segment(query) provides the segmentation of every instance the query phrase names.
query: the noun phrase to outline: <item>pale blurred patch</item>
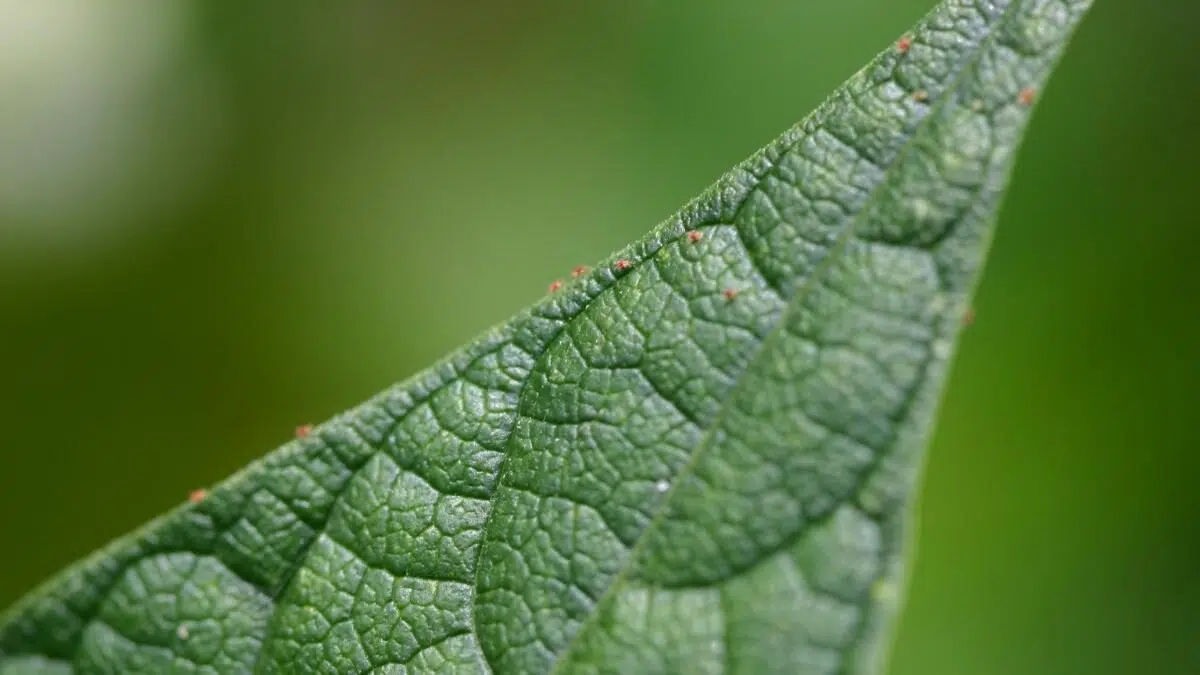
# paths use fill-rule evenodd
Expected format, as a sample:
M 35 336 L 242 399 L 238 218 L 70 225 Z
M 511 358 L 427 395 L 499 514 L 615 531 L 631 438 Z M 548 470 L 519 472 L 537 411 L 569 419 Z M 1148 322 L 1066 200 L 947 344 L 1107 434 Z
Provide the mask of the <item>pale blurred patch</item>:
M 147 218 L 194 194 L 220 145 L 220 95 L 212 74 L 189 46 L 192 12 L 187 0 L 0 0 L 0 255 L 0 261 L 39 259 L 66 260 L 81 252 L 122 246 L 152 223 L 171 222 L 162 218 Z

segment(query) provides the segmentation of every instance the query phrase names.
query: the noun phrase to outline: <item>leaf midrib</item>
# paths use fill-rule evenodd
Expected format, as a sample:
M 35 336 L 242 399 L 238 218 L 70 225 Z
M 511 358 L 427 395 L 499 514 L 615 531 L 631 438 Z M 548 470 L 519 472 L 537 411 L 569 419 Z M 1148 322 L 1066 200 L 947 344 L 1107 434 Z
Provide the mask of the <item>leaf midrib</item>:
M 937 115 L 952 99 L 951 95 L 961 84 L 965 75 L 975 69 L 982 55 L 996 38 L 998 26 L 1005 25 L 1022 0 L 1013 0 L 987 28 L 987 33 L 960 69 L 949 80 L 942 95 L 917 123 L 912 132 L 897 151 L 895 157 L 883 171 L 876 186 L 869 194 L 857 213 L 830 250 L 801 285 L 780 315 L 777 322 L 762 339 L 758 348 L 737 377 L 723 402 L 683 467 L 679 470 L 649 522 L 635 540 L 620 571 L 596 602 L 592 611 L 569 640 L 566 648 L 556 656 L 548 675 L 559 675 L 580 641 L 580 637 L 596 622 L 603 606 L 627 580 L 650 534 L 657 529 L 665 518 L 671 498 L 682 483 L 693 474 L 700 457 L 710 448 L 715 433 L 731 409 L 732 402 L 747 384 L 747 374 L 766 351 L 769 344 L 783 334 L 789 318 L 802 307 L 814 286 L 837 259 L 875 205 L 896 168 L 902 165 L 915 146 L 916 139 L 920 138 Z M 792 150 L 804 136 L 800 136 L 788 145 L 781 155 Z M 866 67 L 874 66 L 891 52 L 883 52 Z M 940 7 L 921 19 L 922 24 L 938 11 Z M 503 464 L 498 477 L 498 484 L 503 475 Z M 747 247 L 747 257 L 753 257 Z

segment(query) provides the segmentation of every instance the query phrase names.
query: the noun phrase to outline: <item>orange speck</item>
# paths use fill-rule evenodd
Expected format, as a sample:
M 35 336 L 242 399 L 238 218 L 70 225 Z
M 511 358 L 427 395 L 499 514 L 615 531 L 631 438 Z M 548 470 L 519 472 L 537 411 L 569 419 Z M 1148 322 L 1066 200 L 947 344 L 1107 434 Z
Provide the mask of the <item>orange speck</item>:
M 904 36 L 898 40 L 896 44 L 896 49 L 900 54 L 904 54 L 908 52 L 911 46 L 912 42 L 910 36 Z
M 586 274 L 590 269 L 586 266 L 581 265 L 574 268 L 571 273 L 571 278 L 578 278 Z
M 696 230 L 692 230 L 687 233 L 687 237 L 690 242 L 695 243 L 699 242 L 703 237 L 703 233 Z
M 730 301 L 734 299 L 738 296 L 738 291 L 732 288 L 728 288 L 722 293 L 725 299 Z
M 968 307 L 965 311 L 962 318 L 962 322 L 963 326 L 970 326 L 974 323 L 975 319 L 975 312 L 973 308 Z
M 295 433 L 296 437 L 302 439 L 308 437 L 311 433 L 313 429 L 312 425 L 303 425 L 296 428 Z
M 196 489 L 190 492 L 188 496 L 188 501 L 192 504 L 198 504 L 204 501 L 208 495 L 208 490 L 201 488 L 200 489 Z
M 914 101 L 920 102 L 925 102 L 928 98 L 928 91 L 921 89 L 913 92 L 912 97 Z
M 620 259 L 615 262 L 615 268 L 620 271 L 624 271 L 629 269 L 632 267 L 632 263 L 626 259 Z
M 549 285 L 548 289 L 550 293 L 554 293 L 560 290 L 563 286 L 563 282 L 560 280 L 556 280 Z
M 1031 104 L 1034 100 L 1036 92 L 1033 88 L 1026 87 L 1019 92 L 1017 99 L 1020 104 L 1027 106 Z

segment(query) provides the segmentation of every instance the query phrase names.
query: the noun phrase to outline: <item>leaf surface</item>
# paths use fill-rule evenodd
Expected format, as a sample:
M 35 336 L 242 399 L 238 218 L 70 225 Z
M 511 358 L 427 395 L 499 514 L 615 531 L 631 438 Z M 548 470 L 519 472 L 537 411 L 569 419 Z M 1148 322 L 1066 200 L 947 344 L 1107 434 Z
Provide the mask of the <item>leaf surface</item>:
M 900 601 L 907 515 L 962 315 L 979 275 L 997 209 L 1031 105 L 1089 0 L 949 0 L 842 86 L 813 114 L 740 165 L 641 240 L 436 365 L 275 451 L 213 489 L 204 501 L 180 507 L 61 573 L 0 617 L 0 673 L 575 673 L 788 674 L 877 672 L 887 627 Z

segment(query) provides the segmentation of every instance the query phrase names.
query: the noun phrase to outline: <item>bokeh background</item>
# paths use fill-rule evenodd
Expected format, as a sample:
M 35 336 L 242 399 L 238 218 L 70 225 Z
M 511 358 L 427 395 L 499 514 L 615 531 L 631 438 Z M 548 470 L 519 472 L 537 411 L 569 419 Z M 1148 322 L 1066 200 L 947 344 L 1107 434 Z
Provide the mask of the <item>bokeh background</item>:
M 178 0 L 0 0 L 0 494 L 0 607 L 57 569 L 285 441 L 299 424 L 320 421 L 413 372 L 543 294 L 547 283 L 635 238 L 801 116 L 926 12 L 933 0 L 653 0 L 472 2 L 435 0 L 221 3 Z M 978 319 L 965 335 L 928 466 L 910 598 L 892 658 L 894 675 L 1200 673 L 1200 304 L 1197 294 L 1200 75 L 1195 60 L 1200 4 L 1192 0 L 1100 0 L 1037 107 L 976 304 Z

